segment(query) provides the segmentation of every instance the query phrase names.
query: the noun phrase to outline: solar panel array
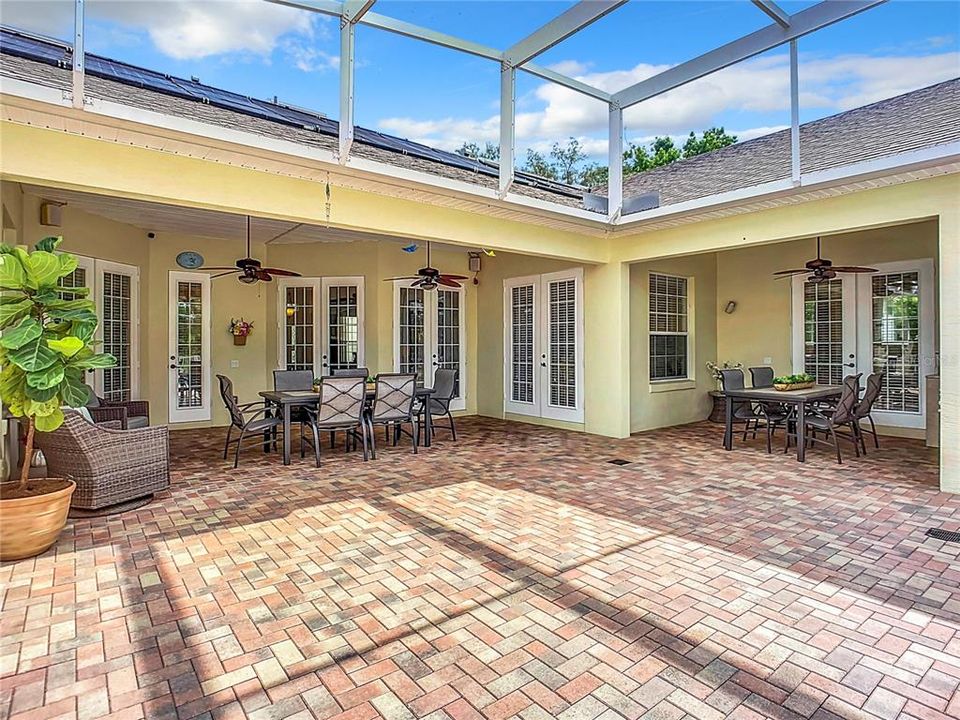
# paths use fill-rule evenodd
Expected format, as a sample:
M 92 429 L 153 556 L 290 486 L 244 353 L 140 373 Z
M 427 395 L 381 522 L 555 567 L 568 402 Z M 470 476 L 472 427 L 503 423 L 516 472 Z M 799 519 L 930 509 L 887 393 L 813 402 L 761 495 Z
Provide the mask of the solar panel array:
M 320 114 L 250 97 L 110 59 L 87 53 L 85 72 L 89 75 L 217 107 L 250 116 L 335 137 L 339 131 L 339 123 Z M 355 127 L 355 141 L 390 152 L 431 161 L 487 176 L 498 177 L 498 169 L 480 160 L 445 151 L 361 127 Z M 38 37 L 4 26 L 0 30 L 0 52 L 64 68 L 72 67 L 72 46 L 61 41 Z M 571 197 L 581 197 L 582 193 L 575 188 L 517 170 L 514 182 L 544 189 Z

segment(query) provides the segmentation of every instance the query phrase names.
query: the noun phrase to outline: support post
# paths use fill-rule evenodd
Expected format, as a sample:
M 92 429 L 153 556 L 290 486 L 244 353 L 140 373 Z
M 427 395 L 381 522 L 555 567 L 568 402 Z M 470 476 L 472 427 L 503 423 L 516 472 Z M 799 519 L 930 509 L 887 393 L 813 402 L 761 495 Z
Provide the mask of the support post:
M 623 199 L 623 109 L 610 103 L 609 110 L 608 176 L 608 219 L 612 222 L 616 221 L 622 213 Z
M 341 22 L 340 86 L 339 141 L 339 164 L 347 164 L 354 137 L 354 64 L 355 24 L 343 16 Z
M 515 151 L 515 69 L 507 63 L 501 63 L 500 131 L 499 184 L 499 195 L 501 199 L 507 195 L 514 181 Z
M 586 266 L 584 276 L 584 423 L 587 432 L 615 438 L 629 437 L 631 420 L 630 335 L 630 264 L 614 261 L 602 265 Z
M 797 40 L 790 40 L 790 82 L 791 104 L 791 177 L 794 184 L 799 185 L 801 181 L 800 150 L 799 123 L 799 88 L 798 65 L 798 49 Z
M 940 350 L 939 374 L 940 378 L 940 398 L 926 397 L 926 403 L 939 403 L 940 413 L 940 490 L 947 492 L 960 493 L 960 443 L 956 442 L 960 428 L 960 211 L 954 202 L 951 207 L 943 209 L 939 216 L 939 238 Z M 921 375 L 936 372 L 935 358 L 928 358 L 921 368 Z
M 75 19 L 72 74 L 72 98 L 73 108 L 84 109 L 84 85 L 85 63 L 84 38 L 84 0 L 75 0 Z

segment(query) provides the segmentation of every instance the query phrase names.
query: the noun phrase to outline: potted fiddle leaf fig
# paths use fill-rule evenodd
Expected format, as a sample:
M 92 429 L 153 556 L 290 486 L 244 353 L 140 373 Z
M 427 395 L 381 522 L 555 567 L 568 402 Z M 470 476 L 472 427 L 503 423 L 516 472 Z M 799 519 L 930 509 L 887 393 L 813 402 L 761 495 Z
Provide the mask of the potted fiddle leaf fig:
M 7 412 L 25 424 L 25 445 L 19 481 L 0 483 L 0 561 L 20 559 L 41 553 L 55 542 L 65 523 L 75 485 L 69 478 L 29 478 L 35 432 L 52 432 L 64 422 L 63 407 L 84 407 L 90 394 L 83 378 L 88 369 L 111 367 L 117 363 L 112 355 L 96 352 L 92 346 L 97 320 L 93 302 L 86 298 L 89 289 L 70 287 L 68 300 L 59 287 L 59 280 L 73 273 L 79 263 L 73 255 L 55 252 L 63 238 L 49 237 L 38 242 L 34 251 L 0 244 L 0 398 Z

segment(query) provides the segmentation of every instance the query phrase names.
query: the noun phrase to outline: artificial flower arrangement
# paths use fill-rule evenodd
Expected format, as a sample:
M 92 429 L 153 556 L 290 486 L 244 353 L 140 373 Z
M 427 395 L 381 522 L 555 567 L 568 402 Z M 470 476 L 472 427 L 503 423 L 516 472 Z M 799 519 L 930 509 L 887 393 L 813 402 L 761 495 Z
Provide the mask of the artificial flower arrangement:
M 231 319 L 229 332 L 233 336 L 235 345 L 245 345 L 246 339 L 253 331 L 253 322 L 246 321 L 241 317 L 239 320 Z
M 736 362 L 725 361 L 721 364 L 718 364 L 712 361 L 707 361 L 706 366 L 710 371 L 718 386 L 718 389 L 722 389 L 722 370 L 729 369 L 742 369 L 742 363 Z

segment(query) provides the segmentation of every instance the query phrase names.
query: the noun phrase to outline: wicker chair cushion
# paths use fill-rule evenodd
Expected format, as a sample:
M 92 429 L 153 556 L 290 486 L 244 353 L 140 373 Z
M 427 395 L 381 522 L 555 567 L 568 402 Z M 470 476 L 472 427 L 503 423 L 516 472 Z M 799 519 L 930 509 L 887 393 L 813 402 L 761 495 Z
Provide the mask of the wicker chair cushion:
M 128 416 L 127 423 L 127 429 L 134 429 L 148 427 L 149 425 L 149 418 L 144 416 Z

